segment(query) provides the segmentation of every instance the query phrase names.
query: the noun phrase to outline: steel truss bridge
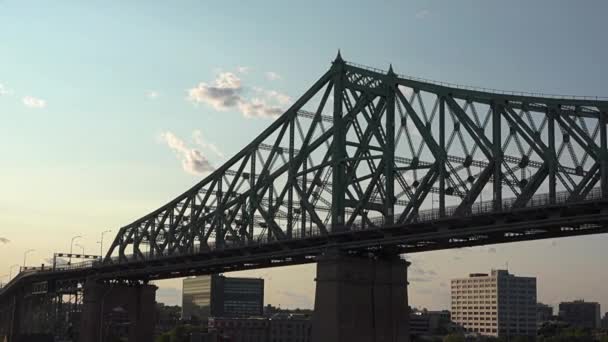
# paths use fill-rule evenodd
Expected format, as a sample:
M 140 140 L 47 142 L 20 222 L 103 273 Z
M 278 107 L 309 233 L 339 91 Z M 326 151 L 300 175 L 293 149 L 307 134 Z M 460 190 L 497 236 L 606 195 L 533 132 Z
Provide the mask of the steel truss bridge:
M 391 69 L 384 71 L 345 62 L 339 54 L 330 67 L 296 102 L 245 148 L 190 189 L 167 204 L 120 229 L 105 257 L 83 264 L 23 272 L 0 292 L 0 300 L 16 289 L 43 285 L 73 288 L 74 280 L 95 279 L 138 281 L 314 262 L 317 256 L 332 248 L 351 253 L 404 253 L 608 232 L 608 99 L 500 91 L 454 85 L 398 75 Z

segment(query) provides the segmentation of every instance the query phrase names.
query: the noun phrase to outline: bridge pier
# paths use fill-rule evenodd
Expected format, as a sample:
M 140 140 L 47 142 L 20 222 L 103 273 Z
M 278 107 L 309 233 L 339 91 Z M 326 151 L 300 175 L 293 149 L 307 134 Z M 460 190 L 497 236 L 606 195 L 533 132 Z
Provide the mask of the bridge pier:
M 407 292 L 407 272 L 408 262 L 399 258 L 397 254 L 386 257 L 365 257 L 341 255 L 342 254 L 327 254 L 319 258 L 317 265 L 315 308 L 313 319 L 313 342 L 370 342 L 409 342 L 409 320 Z
M 130 342 L 145 341 L 152 341 L 153 337 L 155 317 L 155 294 L 157 287 L 153 285 L 134 285 L 101 283 L 90 280 L 85 283 L 84 290 L 83 307 L 80 330 L 79 342 L 104 342 L 119 335 L 127 335 Z
M 21 334 L 20 322 L 21 324 L 22 316 L 23 294 L 19 292 L 13 296 L 11 300 L 10 319 L 8 326 L 8 342 L 19 341 Z

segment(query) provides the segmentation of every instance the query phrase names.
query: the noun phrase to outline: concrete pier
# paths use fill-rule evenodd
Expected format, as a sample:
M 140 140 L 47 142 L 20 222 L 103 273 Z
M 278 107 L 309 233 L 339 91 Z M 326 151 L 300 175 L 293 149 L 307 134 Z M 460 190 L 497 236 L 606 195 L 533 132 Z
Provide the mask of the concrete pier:
M 313 342 L 409 342 L 409 321 L 407 289 L 407 268 L 409 263 L 395 255 L 388 257 L 365 257 L 334 254 L 321 257 L 317 264 L 315 311 L 313 318 Z
M 79 342 L 104 342 L 117 334 L 127 334 L 129 342 L 146 341 L 152 341 L 153 337 L 155 317 L 155 294 L 157 287 L 152 285 L 140 285 L 108 284 L 89 281 L 84 286 L 83 308 Z

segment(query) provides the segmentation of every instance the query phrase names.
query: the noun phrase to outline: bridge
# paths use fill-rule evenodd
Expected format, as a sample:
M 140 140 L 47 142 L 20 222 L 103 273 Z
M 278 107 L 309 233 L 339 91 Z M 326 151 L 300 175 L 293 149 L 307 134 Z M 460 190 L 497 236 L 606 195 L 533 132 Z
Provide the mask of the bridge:
M 148 340 L 152 323 L 144 313 L 153 305 L 155 288 L 147 282 L 162 279 L 317 262 L 317 287 L 313 332 L 315 341 L 407 341 L 407 263 L 399 258 L 400 254 L 471 246 L 604 233 L 608 232 L 608 98 L 500 91 L 433 81 L 396 74 L 392 67 L 385 71 L 345 62 L 339 53 L 326 73 L 250 144 L 190 189 L 158 209 L 121 228 L 105 256 L 79 264 L 24 269 L 0 291 L 0 334 L 15 342 L 27 334 L 64 330 L 66 311 L 80 313 L 80 341 L 104 341 L 104 320 L 113 303 L 125 302 L 133 328 L 129 332 L 131 341 Z

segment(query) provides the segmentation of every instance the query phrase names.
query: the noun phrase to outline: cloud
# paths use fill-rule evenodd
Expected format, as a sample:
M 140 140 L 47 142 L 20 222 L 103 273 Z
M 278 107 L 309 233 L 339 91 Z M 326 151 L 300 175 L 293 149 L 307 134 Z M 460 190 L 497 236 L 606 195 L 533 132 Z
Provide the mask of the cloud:
M 250 69 L 250 67 L 246 66 L 238 66 L 237 68 L 237 72 L 242 74 L 246 74 L 249 73 Z
M 280 115 L 283 111 L 280 107 L 276 106 L 268 105 L 265 100 L 255 98 L 250 101 L 244 101 L 238 104 L 238 107 L 244 116 L 249 117 L 276 117 Z
M 278 117 L 283 111 L 282 107 L 291 101 L 290 97 L 277 91 L 258 88 L 252 88 L 260 96 L 248 99 L 244 96 L 246 89 L 242 84 L 241 79 L 235 74 L 231 72 L 220 72 L 216 78 L 212 83 L 201 82 L 195 87 L 188 90 L 188 100 L 197 103 L 203 103 L 219 111 L 225 111 L 236 109 L 242 113 L 245 117 Z
M 267 90 L 260 88 L 254 88 L 255 91 L 263 95 L 267 100 L 271 101 L 276 102 L 281 105 L 286 105 L 290 103 L 291 101 L 291 97 L 283 93 L 281 93 L 275 90 Z
M 37 98 L 30 96 L 25 96 L 22 100 L 24 105 L 27 107 L 32 108 L 38 108 L 38 109 L 46 107 L 46 101 L 42 99 Z
M 219 111 L 225 111 L 234 107 L 245 100 L 241 97 L 242 89 L 240 80 L 235 74 L 228 72 L 222 72 L 218 76 L 212 85 L 202 82 L 196 87 L 188 90 L 188 100 L 199 103 L 204 103 Z
M 160 94 L 156 91 L 152 90 L 146 92 L 145 95 L 147 98 L 152 100 L 156 99 L 159 95 Z
M 11 94 L 11 91 L 2 84 L 0 82 L 0 96 L 9 95 Z
M 218 157 L 223 159 L 227 158 L 226 157 L 220 150 L 217 146 L 211 143 L 206 142 L 200 130 L 195 130 L 193 133 L 193 139 L 196 144 L 200 146 L 203 150 L 203 152 L 207 152 L 208 151 L 214 154 Z
M 0 243 L 2 244 L 6 244 L 10 242 L 11 241 L 3 237 L 0 237 Z
M 205 173 L 213 171 L 214 169 L 208 159 L 197 149 L 188 147 L 184 141 L 168 130 L 167 132 L 161 133 L 161 139 L 168 147 L 172 149 L 182 164 L 182 168 L 187 172 L 194 175 L 201 175 Z
M 272 81 L 281 79 L 282 77 L 281 75 L 275 72 L 271 71 L 267 72 L 266 71 L 265 75 L 267 79 Z
M 418 19 L 423 19 L 429 16 L 431 12 L 428 10 L 424 9 L 417 12 L 415 16 Z

